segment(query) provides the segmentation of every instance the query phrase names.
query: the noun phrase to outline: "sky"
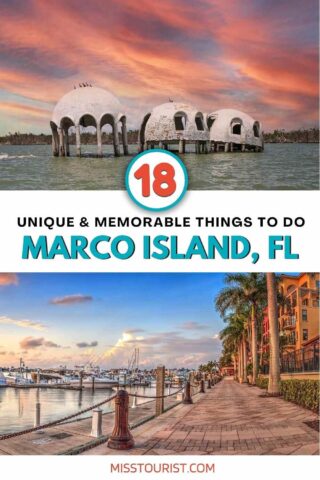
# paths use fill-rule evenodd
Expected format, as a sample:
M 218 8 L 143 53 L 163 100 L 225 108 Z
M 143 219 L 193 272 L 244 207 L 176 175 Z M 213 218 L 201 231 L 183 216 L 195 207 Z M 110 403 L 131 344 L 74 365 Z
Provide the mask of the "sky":
M 44 0 L 0 0 L 0 134 L 18 131 L 23 132 L 48 133 L 50 116 L 55 103 L 76 84 L 86 81 L 108 90 L 117 96 L 126 109 L 129 127 L 137 128 L 144 114 L 151 108 L 170 99 L 187 101 L 207 113 L 222 108 L 236 108 L 244 111 L 261 121 L 265 131 L 281 128 L 287 129 L 314 126 L 318 125 L 318 0 L 163 0 L 159 3 L 152 0 L 55 0 L 53 5 Z
M 88 274 L 70 273 L 27 273 L 23 274 L 1 273 L 0 278 L 0 367 L 18 365 L 21 356 L 29 367 L 48 367 L 85 365 L 91 362 L 107 368 L 126 367 L 135 348 L 140 348 L 140 363 L 142 368 L 152 368 L 163 363 L 167 368 L 179 367 L 196 367 L 211 360 L 218 360 L 222 348 L 218 334 L 225 325 L 214 307 L 215 296 L 224 285 L 224 274 L 218 273 L 149 274 L 111 273 Z

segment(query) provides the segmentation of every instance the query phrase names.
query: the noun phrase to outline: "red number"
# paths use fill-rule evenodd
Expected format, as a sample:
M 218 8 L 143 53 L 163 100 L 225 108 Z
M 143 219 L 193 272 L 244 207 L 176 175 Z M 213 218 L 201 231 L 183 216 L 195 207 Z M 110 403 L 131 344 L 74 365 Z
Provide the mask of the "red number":
M 134 177 L 137 179 L 141 179 L 142 181 L 142 193 L 143 197 L 149 197 L 150 195 L 150 168 L 148 164 L 144 164 L 134 173 Z
M 155 179 L 153 183 L 153 189 L 155 193 L 159 196 L 163 197 L 167 197 L 171 195 L 175 192 L 176 188 L 176 183 L 174 179 L 175 173 L 173 166 L 167 163 L 160 163 L 155 167 L 154 172 L 154 177 Z M 166 184 L 165 188 L 163 185 Z
M 173 166 L 167 163 L 163 162 L 155 166 L 153 173 L 154 179 L 152 187 L 155 194 L 162 197 L 167 197 L 171 195 L 175 192 L 176 188 L 176 183 L 174 179 L 175 174 L 175 170 Z M 144 164 L 134 173 L 134 177 L 139 180 L 142 179 L 142 197 L 150 197 L 150 168 L 148 164 Z

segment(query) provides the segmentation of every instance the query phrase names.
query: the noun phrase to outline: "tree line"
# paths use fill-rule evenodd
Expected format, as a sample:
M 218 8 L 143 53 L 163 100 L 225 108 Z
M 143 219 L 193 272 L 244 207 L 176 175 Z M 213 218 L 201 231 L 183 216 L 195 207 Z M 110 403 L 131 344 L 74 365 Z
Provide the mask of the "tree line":
M 272 132 L 264 133 L 264 137 L 265 143 L 319 143 L 319 129 L 315 128 L 311 128 L 309 129 L 301 129 L 288 131 L 282 130 L 275 130 Z M 17 145 L 47 145 L 51 144 L 52 140 L 51 134 L 44 134 L 22 133 L 18 132 L 12 133 L 9 132 L 8 134 L 0 137 L 0 144 Z M 83 132 L 81 135 L 81 144 L 96 144 L 96 133 Z M 128 144 L 134 144 L 138 143 L 139 130 L 128 130 Z M 110 133 L 102 132 L 102 140 L 104 144 L 113 144 L 112 134 Z M 70 144 L 76 144 L 75 134 L 73 132 L 70 136 Z M 121 143 L 121 135 L 119 140 Z

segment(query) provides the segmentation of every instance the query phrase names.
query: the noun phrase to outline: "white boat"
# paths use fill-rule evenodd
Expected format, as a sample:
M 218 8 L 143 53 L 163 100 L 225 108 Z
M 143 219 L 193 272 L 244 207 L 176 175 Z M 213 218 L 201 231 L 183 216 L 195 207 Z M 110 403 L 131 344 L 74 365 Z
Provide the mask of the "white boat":
M 97 389 L 108 388 L 118 385 L 118 381 L 114 379 L 107 377 L 102 377 L 92 376 L 90 377 L 84 377 L 82 380 L 82 384 L 83 388 L 93 388 Z M 76 386 L 80 386 L 80 378 L 78 377 L 64 377 L 65 383 Z M 94 383 L 93 381 L 94 378 Z
M 0 371 L 0 387 L 8 385 L 7 384 L 6 377 L 4 375 L 2 371 Z
M 32 384 L 34 383 L 32 379 L 26 378 L 17 373 L 9 373 L 9 374 L 5 376 L 6 381 L 8 385 L 25 385 Z

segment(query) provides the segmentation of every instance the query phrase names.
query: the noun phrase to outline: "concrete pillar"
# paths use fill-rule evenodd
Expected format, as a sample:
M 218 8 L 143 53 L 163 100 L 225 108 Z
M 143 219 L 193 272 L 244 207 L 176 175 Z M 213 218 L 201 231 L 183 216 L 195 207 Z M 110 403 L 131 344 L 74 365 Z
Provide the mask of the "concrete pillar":
M 120 156 L 119 140 L 118 131 L 118 126 L 116 121 L 115 120 L 113 127 L 113 135 L 114 151 L 114 155 L 116 156 Z
M 107 446 L 112 449 L 121 450 L 127 450 L 133 448 L 134 444 L 134 441 L 129 429 L 128 412 L 129 398 L 128 393 L 124 390 L 119 390 L 115 399 L 115 413 L 114 428 L 112 433 L 107 443 Z
M 159 143 L 158 147 L 159 149 L 163 149 L 163 144 L 160 140 Z
M 229 151 L 229 144 L 227 141 L 224 146 L 224 151 L 227 152 Z
M 171 385 L 169 384 L 168 386 L 167 395 L 170 395 L 171 393 Z
M 58 156 L 59 154 L 59 139 L 58 135 L 57 130 L 52 129 L 52 152 L 53 156 Z
M 163 397 L 165 384 L 164 385 L 165 379 L 165 367 L 163 366 L 158 366 L 156 372 L 156 396 L 159 397 Z M 156 410 L 155 415 L 158 416 L 162 414 L 164 410 L 164 398 L 157 398 L 156 401 Z
M 137 406 L 137 397 L 135 396 L 134 395 L 132 403 L 132 407 L 130 408 L 135 409 Z M 137 393 L 136 391 L 135 394 Z
M 59 154 L 61 157 L 65 156 L 64 143 L 63 132 L 62 128 L 58 128 L 59 142 Z
M 126 119 L 122 120 L 122 133 L 123 151 L 124 155 L 128 155 L 128 141 L 127 134 Z
M 241 151 L 244 152 L 245 152 L 246 146 L 247 145 L 243 144 L 241 146 Z
M 229 148 L 231 153 L 232 151 L 233 153 L 233 143 L 231 142 Z
M 199 143 L 199 141 L 196 141 L 195 144 L 195 153 L 198 154 L 199 154 L 200 150 Z
M 97 153 L 98 157 L 102 157 L 102 140 L 101 129 L 100 125 L 97 125 Z
M 143 151 L 146 150 L 148 150 L 148 144 L 146 141 L 143 146 Z
M 36 427 L 40 426 L 41 416 L 41 405 L 38 401 L 36 404 L 35 414 L 34 423 L 34 427 Z
M 185 152 L 185 141 L 184 139 L 180 139 L 179 142 L 179 153 L 184 154 Z
M 80 125 L 76 125 L 75 129 L 76 133 L 76 152 L 78 157 L 82 156 L 81 155 L 81 140 L 80 129 Z
M 93 410 L 92 415 L 92 423 L 91 436 L 96 438 L 100 438 L 98 437 L 102 436 L 102 410 L 99 408 L 97 408 Z

